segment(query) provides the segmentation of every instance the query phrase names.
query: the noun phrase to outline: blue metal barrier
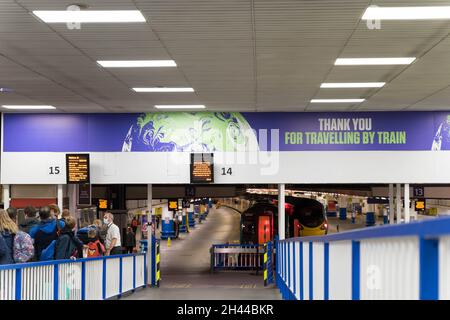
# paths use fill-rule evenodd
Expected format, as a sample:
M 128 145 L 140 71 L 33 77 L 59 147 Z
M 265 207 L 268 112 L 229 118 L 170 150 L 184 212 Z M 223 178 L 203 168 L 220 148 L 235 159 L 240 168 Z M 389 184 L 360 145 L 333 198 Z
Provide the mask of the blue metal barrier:
M 60 260 L 7 265 L 0 265 L 0 300 L 99 300 L 120 297 L 123 293 L 132 292 L 138 288 L 146 286 L 146 258 L 144 254 L 125 254 L 102 257 L 72 260 Z
M 450 299 L 450 218 L 436 218 L 436 219 L 397 225 L 386 225 L 318 237 L 305 237 L 288 239 L 276 242 L 276 283 L 284 299 L 317 300 L 379 300 L 414 300 L 423 299 L 427 300 Z

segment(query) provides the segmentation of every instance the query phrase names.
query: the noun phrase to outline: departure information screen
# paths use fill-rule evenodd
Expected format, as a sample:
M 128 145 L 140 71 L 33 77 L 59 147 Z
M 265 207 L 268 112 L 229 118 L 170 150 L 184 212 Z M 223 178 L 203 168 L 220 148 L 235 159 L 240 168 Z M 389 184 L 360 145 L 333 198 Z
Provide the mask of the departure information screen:
M 191 155 L 191 167 L 190 165 L 191 171 L 191 183 L 214 183 L 214 168 L 213 153 L 195 153 Z
M 66 166 L 67 180 L 67 184 L 71 184 L 90 183 L 90 173 L 89 158 L 89 154 L 66 154 Z

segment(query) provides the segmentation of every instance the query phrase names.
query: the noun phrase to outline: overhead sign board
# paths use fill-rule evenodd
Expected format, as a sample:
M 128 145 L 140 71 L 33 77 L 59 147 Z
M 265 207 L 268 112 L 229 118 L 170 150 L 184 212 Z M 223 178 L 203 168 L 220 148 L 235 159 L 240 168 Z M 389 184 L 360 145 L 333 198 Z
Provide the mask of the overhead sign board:
M 190 175 L 191 179 L 191 183 L 214 183 L 214 159 L 212 153 L 192 153 L 191 156 Z
M 90 184 L 90 173 L 89 158 L 89 154 L 66 154 L 66 164 L 67 184 Z
M 413 189 L 413 197 L 418 198 L 423 198 L 425 196 L 424 187 L 425 186 L 414 186 Z
M 91 185 L 89 184 L 82 184 L 78 185 L 78 205 L 83 206 L 90 206 L 91 204 Z

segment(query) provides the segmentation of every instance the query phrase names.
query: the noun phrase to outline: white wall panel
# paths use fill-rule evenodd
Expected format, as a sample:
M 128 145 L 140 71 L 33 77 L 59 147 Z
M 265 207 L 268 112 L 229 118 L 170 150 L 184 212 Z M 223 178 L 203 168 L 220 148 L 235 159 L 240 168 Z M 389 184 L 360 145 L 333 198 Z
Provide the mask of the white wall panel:
M 417 237 L 406 237 L 402 238 L 391 238 L 362 240 L 360 246 L 360 288 L 361 300 L 415 300 L 419 299 L 419 241 Z
M 314 242 L 313 245 L 313 300 L 323 300 L 324 298 L 324 242 Z
M 300 262 L 301 264 L 300 255 L 300 244 L 301 243 L 297 242 L 295 244 L 295 249 L 296 255 L 295 260 L 296 258 L 296 263 L 297 275 L 295 280 L 296 282 L 296 296 L 299 301 L 300 299 L 300 292 L 301 288 L 300 277 Z
M 327 151 L 309 152 L 284 152 L 276 153 L 266 152 L 242 154 L 226 153 L 215 153 L 215 183 L 221 183 L 340 183 L 450 183 L 450 152 L 416 151 L 343 151 L 337 152 Z M 98 184 L 127 183 L 189 183 L 189 153 L 127 152 L 117 153 L 91 153 L 91 182 Z M 1 171 L 3 184 L 62 184 L 66 182 L 65 153 L 32 153 L 8 152 L 2 154 Z M 62 169 L 60 175 L 49 175 L 49 166 L 58 166 Z M 222 167 L 231 167 L 234 174 L 224 176 L 220 175 Z M 349 169 L 347 170 L 322 170 L 329 167 Z M 229 162 L 233 157 L 242 163 Z
M 303 250 L 303 298 L 304 300 L 308 300 L 310 299 L 309 288 L 309 242 L 302 242 Z
M 351 300 L 352 296 L 352 241 L 337 241 L 329 243 L 329 300 Z

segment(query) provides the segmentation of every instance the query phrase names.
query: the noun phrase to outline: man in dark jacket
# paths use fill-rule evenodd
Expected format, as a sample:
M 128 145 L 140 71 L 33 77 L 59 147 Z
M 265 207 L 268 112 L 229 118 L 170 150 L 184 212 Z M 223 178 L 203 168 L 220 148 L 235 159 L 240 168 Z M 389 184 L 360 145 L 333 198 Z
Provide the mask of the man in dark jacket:
M 12 233 L 8 232 L 0 232 L 0 265 L 9 264 L 14 264 L 13 253 L 13 240 L 14 238 Z
M 63 221 L 59 221 L 59 228 L 57 228 L 56 222 L 56 218 L 51 218 L 50 208 L 48 206 L 40 207 L 39 215 L 40 219 L 40 223 L 32 228 L 31 229 L 29 235 L 34 239 L 35 253 L 37 260 L 40 260 L 42 251 L 48 247 L 52 242 L 58 238 L 58 231 L 63 229 L 65 225 Z
M 61 260 L 75 258 L 83 258 L 83 244 L 75 235 L 73 231 L 76 223 L 75 218 L 69 216 L 65 218 L 65 226 L 56 242 L 55 249 L 55 260 Z
M 21 231 L 28 233 L 30 233 L 30 230 L 39 223 L 39 219 L 36 216 L 36 210 L 33 206 L 29 206 L 24 209 L 25 219 L 19 226 Z
M 136 238 L 135 234 L 130 226 L 128 226 L 127 231 L 125 242 L 125 246 L 127 251 L 127 253 L 133 253 L 133 249 L 135 248 L 136 244 Z

